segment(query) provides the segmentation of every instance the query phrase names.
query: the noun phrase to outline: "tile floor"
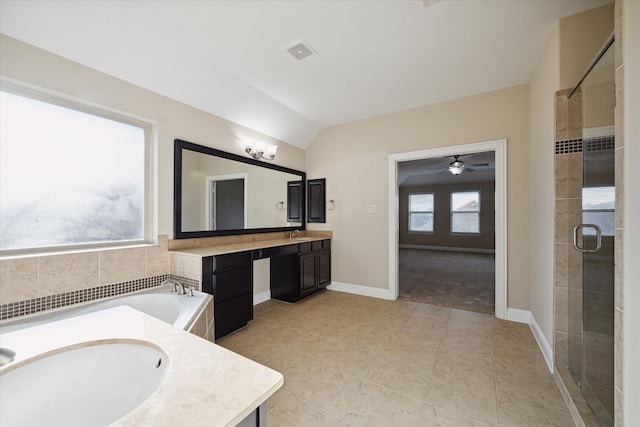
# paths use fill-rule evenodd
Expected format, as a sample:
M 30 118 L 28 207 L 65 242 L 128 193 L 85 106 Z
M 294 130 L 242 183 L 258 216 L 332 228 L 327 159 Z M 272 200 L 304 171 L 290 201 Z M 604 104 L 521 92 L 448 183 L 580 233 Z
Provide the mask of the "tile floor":
M 284 373 L 285 384 L 267 403 L 267 426 L 574 426 L 573 421 L 527 325 L 501 321 L 490 315 L 403 300 L 389 301 L 330 291 L 326 291 L 293 305 L 272 300 L 254 307 L 254 319 L 247 327 L 219 340 L 218 344 Z

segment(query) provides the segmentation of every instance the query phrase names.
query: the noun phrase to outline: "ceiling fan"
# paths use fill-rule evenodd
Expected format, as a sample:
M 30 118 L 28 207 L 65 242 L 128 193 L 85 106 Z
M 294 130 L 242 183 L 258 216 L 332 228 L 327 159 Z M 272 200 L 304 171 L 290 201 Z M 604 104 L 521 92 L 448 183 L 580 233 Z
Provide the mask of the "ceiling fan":
M 449 164 L 448 171 L 454 175 L 458 175 L 465 171 L 473 173 L 474 169 L 467 167 L 462 160 L 459 160 L 460 155 L 454 155 L 454 160 Z M 481 163 L 477 164 L 472 164 L 471 167 L 485 167 L 490 165 L 487 163 Z

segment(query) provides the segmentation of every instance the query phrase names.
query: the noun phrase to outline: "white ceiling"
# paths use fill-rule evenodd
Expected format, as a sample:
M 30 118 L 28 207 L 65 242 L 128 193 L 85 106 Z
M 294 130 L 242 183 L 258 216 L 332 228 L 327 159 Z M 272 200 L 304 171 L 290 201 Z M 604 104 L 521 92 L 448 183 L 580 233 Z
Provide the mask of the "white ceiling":
M 5 34 L 294 145 L 304 148 L 326 127 L 529 82 L 554 24 L 560 18 L 611 2 L 607 0 L 443 0 L 426 3 L 420 0 L 220 1 L 116 1 L 0 0 L 0 32 Z M 298 62 L 286 52 L 286 48 L 303 39 L 317 54 Z

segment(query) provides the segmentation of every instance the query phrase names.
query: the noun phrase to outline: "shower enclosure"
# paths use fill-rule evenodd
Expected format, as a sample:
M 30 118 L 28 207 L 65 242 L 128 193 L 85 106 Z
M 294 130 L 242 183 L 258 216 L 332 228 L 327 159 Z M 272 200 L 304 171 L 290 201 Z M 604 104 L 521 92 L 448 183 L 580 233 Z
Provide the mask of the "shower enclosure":
M 573 161 L 569 161 L 569 180 L 574 199 L 569 204 L 569 226 L 572 244 L 568 245 L 569 274 L 568 311 L 568 368 L 580 391 L 596 416 L 601 426 L 613 426 L 614 403 L 614 250 L 615 228 L 615 155 L 614 120 L 615 95 L 614 80 L 613 39 L 612 37 L 583 79 L 569 97 L 569 102 L 578 105 L 573 109 L 582 125 L 582 139 L 577 141 Z

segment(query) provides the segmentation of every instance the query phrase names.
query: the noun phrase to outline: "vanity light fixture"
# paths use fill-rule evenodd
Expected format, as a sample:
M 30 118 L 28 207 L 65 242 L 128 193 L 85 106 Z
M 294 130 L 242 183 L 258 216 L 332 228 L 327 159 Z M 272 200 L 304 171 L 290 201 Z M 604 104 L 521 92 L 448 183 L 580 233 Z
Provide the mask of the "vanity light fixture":
M 275 159 L 277 149 L 277 145 L 267 145 L 261 142 L 251 142 L 250 146 L 245 148 L 245 152 L 247 153 L 256 160 L 260 159 L 271 160 Z
M 454 156 L 454 161 L 450 163 L 448 170 L 454 175 L 458 175 L 462 173 L 465 167 L 464 163 L 462 161 L 458 160 L 459 155 L 455 155 L 457 156 Z

